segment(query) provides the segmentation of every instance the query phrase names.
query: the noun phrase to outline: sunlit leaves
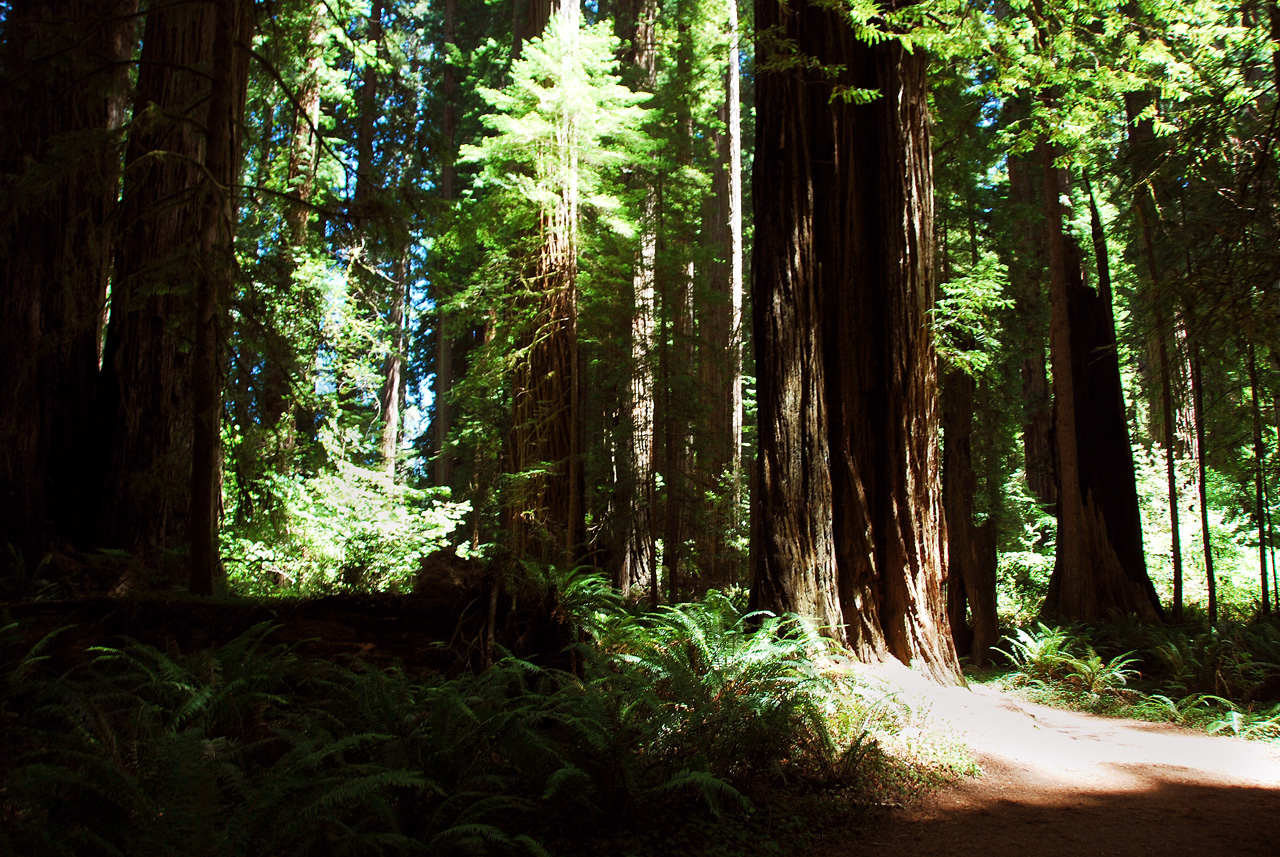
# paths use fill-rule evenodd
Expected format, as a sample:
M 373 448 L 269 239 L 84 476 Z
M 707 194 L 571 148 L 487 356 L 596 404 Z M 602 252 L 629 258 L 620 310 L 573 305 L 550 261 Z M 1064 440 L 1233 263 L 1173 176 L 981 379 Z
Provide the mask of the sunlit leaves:
M 996 337 L 998 326 L 996 312 L 1011 307 L 1013 302 L 1004 296 L 1008 288 L 1008 271 L 993 253 L 985 253 L 970 270 L 941 284 L 942 297 L 936 302 L 931 318 L 940 357 L 948 365 L 972 375 L 982 374 L 990 368 L 1000 344 Z
M 519 206 L 519 199 L 539 210 L 550 210 L 570 194 L 612 230 L 627 234 L 633 227 L 623 215 L 616 183 L 624 169 L 642 163 L 651 145 L 640 129 L 646 115 L 642 105 L 650 96 L 628 90 L 616 77 L 617 44 L 606 23 L 569 30 L 554 18 L 544 36 L 525 45 L 520 60 L 513 65 L 511 84 L 501 90 L 484 89 L 481 94 L 495 110 L 481 120 L 494 134 L 462 150 L 462 161 L 483 167 L 476 187 L 494 186 L 512 193 L 511 203 Z

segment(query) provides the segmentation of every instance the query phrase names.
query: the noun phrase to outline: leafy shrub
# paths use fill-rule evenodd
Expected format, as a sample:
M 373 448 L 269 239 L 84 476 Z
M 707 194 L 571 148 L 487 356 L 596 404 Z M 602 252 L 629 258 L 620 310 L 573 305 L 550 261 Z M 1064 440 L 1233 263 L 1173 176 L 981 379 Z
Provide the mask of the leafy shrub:
M 1064 671 L 1064 665 L 1072 659 L 1070 649 L 1077 642 L 1064 629 L 1037 623 L 1032 629 L 1018 628 L 1008 640 L 1008 648 L 996 648 L 998 652 L 1005 655 L 1020 674 L 1030 681 L 1051 681 L 1057 679 Z
M 1240 510 L 1247 507 L 1238 493 L 1238 486 L 1226 476 L 1209 468 L 1206 487 L 1211 547 L 1214 558 L 1219 608 L 1225 616 L 1241 619 L 1254 613 L 1257 587 L 1257 529 Z M 1139 446 L 1134 449 L 1137 485 L 1142 513 L 1144 547 L 1148 572 L 1164 604 L 1172 600 L 1173 584 L 1172 539 L 1169 519 L 1167 475 L 1163 449 L 1153 444 L 1149 450 Z M 1183 569 L 1184 603 L 1190 607 L 1207 607 L 1207 583 L 1204 573 L 1204 554 L 1197 485 L 1198 476 L 1195 461 L 1189 458 L 1177 460 L 1176 475 L 1183 504 L 1179 519 Z
M 1002 625 L 1016 627 L 1032 621 L 1038 613 L 1046 595 L 1053 566 L 1057 524 L 1055 518 L 1046 512 L 1029 490 L 1024 473 L 1018 470 L 1004 485 L 1001 494 L 1010 521 L 1008 526 L 1002 525 L 1002 542 L 997 560 L 997 610 Z
M 1046 688 L 1054 687 L 1068 693 L 1085 694 L 1094 697 L 1119 691 L 1138 673 L 1130 667 L 1136 662 L 1131 651 L 1106 660 L 1079 637 L 1062 628 L 1055 628 L 1039 623 L 1031 629 L 1017 629 L 1012 637 L 1008 638 L 1008 649 L 997 649 L 1007 657 L 1016 669 L 1017 680 L 1022 683 L 1034 683 Z
M 393 482 L 386 474 L 363 468 L 337 458 L 333 466 L 307 478 L 272 475 L 265 480 L 275 493 L 275 514 L 248 525 L 232 525 L 222 530 L 222 551 L 232 588 L 239 593 L 255 595 L 282 594 L 312 595 L 347 590 L 403 590 L 411 586 L 423 556 L 450 545 L 450 536 L 469 510 L 469 504 L 447 501 L 444 492 L 415 490 Z

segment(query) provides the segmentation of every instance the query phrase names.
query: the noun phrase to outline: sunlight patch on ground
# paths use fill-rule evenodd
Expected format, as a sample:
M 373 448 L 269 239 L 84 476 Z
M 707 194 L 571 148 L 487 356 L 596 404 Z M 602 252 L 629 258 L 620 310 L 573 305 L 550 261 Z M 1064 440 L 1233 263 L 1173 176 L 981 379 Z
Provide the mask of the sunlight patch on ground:
M 971 748 L 986 777 L 1019 784 L 1018 788 L 1035 792 L 1036 800 L 1058 805 L 1065 799 L 1077 804 L 1087 796 L 1153 791 L 1172 786 L 1280 789 L 1280 752 L 1271 745 L 1223 736 L 1211 736 L 1169 725 L 1100 717 L 1030 703 L 987 687 L 942 687 L 896 662 L 869 667 L 850 664 L 849 670 L 893 688 L 893 695 L 916 712 L 915 719 L 928 729 L 954 735 Z

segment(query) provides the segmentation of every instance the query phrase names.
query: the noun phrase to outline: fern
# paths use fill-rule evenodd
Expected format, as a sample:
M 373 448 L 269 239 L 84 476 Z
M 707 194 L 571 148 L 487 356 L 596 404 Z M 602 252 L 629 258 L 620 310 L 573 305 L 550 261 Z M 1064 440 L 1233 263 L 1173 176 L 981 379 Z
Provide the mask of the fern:
M 743 794 L 723 780 L 706 771 L 691 770 L 686 768 L 679 771 L 664 782 L 650 789 L 651 795 L 668 795 L 685 790 L 694 791 L 718 819 L 722 815 L 726 803 L 733 804 L 737 809 L 746 810 L 751 809 L 751 803 Z
M 566 673 L 507 656 L 480 674 L 423 678 L 363 664 L 306 662 L 270 640 L 271 625 L 258 625 L 221 647 L 189 653 L 162 651 L 131 640 L 92 648 L 81 663 L 58 674 L 47 655 L 53 639 L 24 647 L 15 628 L 0 631 L 3 698 L 0 709 L 11 730 L 0 789 L 8 847 L 20 853 L 185 855 L 196 841 L 221 854 L 285 853 L 410 854 L 544 854 L 538 834 L 574 830 L 576 835 L 616 835 L 620 823 L 650 826 L 680 808 L 720 815 L 748 810 L 742 787 L 774 772 L 837 756 L 825 716 L 830 685 L 819 674 L 812 658 L 824 643 L 795 618 L 743 613 L 722 595 L 637 618 L 601 591 L 598 577 L 576 573 L 547 579 L 578 634 L 578 669 Z

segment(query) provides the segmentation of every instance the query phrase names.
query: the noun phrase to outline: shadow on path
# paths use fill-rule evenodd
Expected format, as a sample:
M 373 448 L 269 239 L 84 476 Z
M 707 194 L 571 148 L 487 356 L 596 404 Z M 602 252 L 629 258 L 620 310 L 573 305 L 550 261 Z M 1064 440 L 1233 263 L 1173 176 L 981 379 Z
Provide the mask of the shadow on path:
M 860 831 L 830 836 L 807 851 L 807 857 L 916 857 L 1110 857 L 1280 857 L 1280 754 L 1267 745 L 1225 737 L 1214 737 L 1166 725 L 1098 717 L 1031 704 L 986 688 L 937 691 L 914 700 L 940 725 L 948 721 L 972 750 L 984 774 L 890 814 Z
M 994 794 L 975 782 L 929 800 L 925 805 L 892 814 L 882 825 L 865 831 L 857 841 L 828 841 L 811 851 L 811 855 L 953 855 L 957 857 L 1132 857 L 1159 855 L 1166 857 L 1280 857 L 1280 790 L 1165 784 L 1148 791 L 1111 794 L 1092 792 L 1046 801 L 1034 793 L 1005 788 Z

